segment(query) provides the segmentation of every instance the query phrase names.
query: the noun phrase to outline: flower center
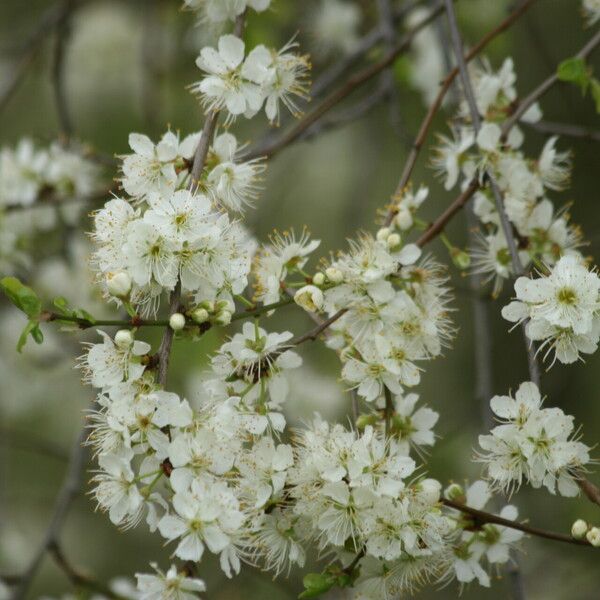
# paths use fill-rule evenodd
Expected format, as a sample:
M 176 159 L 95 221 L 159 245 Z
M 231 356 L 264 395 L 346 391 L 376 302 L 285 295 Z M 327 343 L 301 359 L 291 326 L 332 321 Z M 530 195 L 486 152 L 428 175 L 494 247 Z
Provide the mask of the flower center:
M 577 298 L 575 291 L 571 288 L 566 287 L 562 288 L 558 291 L 557 298 L 560 303 L 565 304 L 571 305 L 575 303 Z

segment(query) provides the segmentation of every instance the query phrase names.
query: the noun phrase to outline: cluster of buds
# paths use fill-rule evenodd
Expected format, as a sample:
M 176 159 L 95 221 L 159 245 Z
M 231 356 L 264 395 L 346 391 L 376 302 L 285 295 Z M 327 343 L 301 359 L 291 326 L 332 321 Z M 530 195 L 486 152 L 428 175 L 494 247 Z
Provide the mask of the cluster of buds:
M 206 300 L 186 312 L 193 322 L 199 325 L 212 324 L 224 326 L 228 325 L 231 321 L 235 309 L 232 302 L 225 300 L 220 300 L 214 301 Z
M 577 519 L 573 524 L 571 530 L 572 537 L 580 540 L 585 539 L 594 547 L 600 547 L 600 527 L 592 526 L 582 519 Z

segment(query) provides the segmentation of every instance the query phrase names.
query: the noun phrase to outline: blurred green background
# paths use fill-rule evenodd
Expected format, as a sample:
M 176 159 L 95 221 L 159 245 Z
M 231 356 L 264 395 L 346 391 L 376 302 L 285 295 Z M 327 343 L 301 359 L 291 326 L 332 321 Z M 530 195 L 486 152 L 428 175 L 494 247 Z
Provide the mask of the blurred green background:
M 158 138 L 169 125 L 185 134 L 201 128 L 203 116 L 198 103 L 184 87 L 200 78 L 193 61 L 202 42 L 215 40 L 217 32 L 193 27 L 193 16 L 179 10 L 179 0 L 96 0 L 85 2 L 75 13 L 66 60 L 66 90 L 77 137 L 107 155 L 128 152 L 127 135 L 134 130 Z M 72 358 L 81 352 L 75 339 L 45 328 L 47 344 L 18 356 L 13 349 L 22 320 L 5 305 L 0 305 L 0 574 L 17 574 L 27 565 L 49 521 L 53 501 L 65 471 L 66 459 L 93 393 L 80 383 Z M 270 162 L 257 208 L 247 212 L 247 224 L 260 241 L 274 228 L 307 227 L 321 242 L 323 256 L 345 246 L 345 239 L 361 228 L 374 229 L 377 210 L 388 202 L 425 109 L 421 96 L 407 85 L 408 60 L 402 57 L 394 67 L 400 114 L 401 132 L 389 125 L 389 106 L 379 106 L 365 117 L 285 150 Z M 486 411 L 474 398 L 473 333 L 466 278 L 453 271 L 458 336 L 446 356 L 429 364 L 418 389 L 422 399 L 442 415 L 436 430 L 440 438 L 430 455 L 430 473 L 444 482 L 478 477 L 480 468 L 470 460 Z M 148 570 L 150 560 L 167 568 L 171 549 L 144 528 L 119 533 L 104 514 L 96 513 L 86 485 L 75 502 L 62 535 L 64 549 L 72 563 L 104 580 Z M 525 18 L 491 44 L 486 54 L 496 68 L 508 54 L 514 56 L 520 93 L 525 94 L 547 77 L 559 61 L 575 53 L 587 38 L 576 0 L 538 0 Z M 519 555 L 528 599 L 585 600 L 600 597 L 600 563 L 597 552 L 529 538 Z M 49 74 L 54 41 L 50 34 L 18 89 L 0 115 L 0 144 L 13 145 L 25 134 L 45 144 L 56 136 L 58 127 Z M 316 344 L 302 349 L 306 368 L 293 379 L 288 408 L 293 422 L 318 410 L 332 419 L 345 420 L 350 400 L 336 377 L 339 373 L 336 356 Z M 557 366 L 542 378 L 548 405 L 560 406 L 583 426 L 584 442 L 593 446 L 600 422 L 600 357 L 599 353 L 574 366 Z M 563 139 L 559 147 L 571 146 L 575 155 L 572 189 L 553 197 L 557 207 L 572 202 L 573 221 L 582 225 L 592 257 L 600 255 L 600 209 L 598 205 L 599 146 L 584 140 Z M 53 258 L 62 251 L 65 231 L 32 240 L 33 269 L 23 275 L 52 294 L 68 296 L 93 309 L 99 302 L 86 291 L 82 254 L 66 266 Z M 318 1 L 276 0 L 272 11 L 250 17 L 246 40 L 250 46 L 262 42 L 281 46 L 296 32 L 303 52 L 319 49 L 310 21 Z M 210 557 L 200 565 L 199 572 L 208 584 L 207 598 L 234 600 L 245 598 L 292 599 L 302 588 L 299 571 L 278 580 L 247 567 L 234 580 L 227 580 Z M 545 492 L 523 488 L 512 500 L 536 526 L 566 532 L 578 516 L 600 525 L 600 511 L 583 499 L 553 498 Z M 527 378 L 525 352 L 519 331 L 510 334 L 498 311 L 510 294 L 507 288 L 498 302 L 490 301 L 494 360 L 494 393 L 505 393 Z M 22 41 L 52 2 L 41 0 L 1 0 L 0 5 L 0 85 L 9 74 Z M 219 333 L 210 333 L 199 343 L 175 342 L 170 378 L 171 387 L 192 397 L 208 355 L 219 342 Z M 541 101 L 545 119 L 599 128 L 592 104 L 574 88 L 556 87 Z M 512 3 L 504 0 L 457 0 L 460 22 L 466 41 L 473 43 L 503 18 Z M 453 199 L 433 177 L 426 147 L 415 171 L 414 182 L 429 185 L 430 193 L 422 218 L 433 219 Z M 59 596 L 72 589 L 64 576 L 47 557 L 29 595 Z M 301 331 L 308 326 L 306 318 L 289 306 L 270 320 L 268 329 Z M 511 597 L 502 574 L 490 590 L 474 586 L 464 590 L 462 598 L 498 599 Z M 249 123 L 240 120 L 233 129 L 240 140 L 259 141 L 269 128 L 262 116 Z M 466 245 L 466 222 L 460 214 L 447 231 L 456 245 Z M 453 584 L 441 590 L 426 589 L 418 597 L 458 598 L 458 588 Z M 544 142 L 544 136 L 528 130 L 526 151 L 536 157 Z M 375 2 L 362 1 L 364 33 L 375 23 Z M 346 107 L 374 92 L 376 81 L 349 98 Z M 315 76 L 340 56 L 313 59 Z M 449 262 L 444 246 L 438 241 L 428 249 L 444 262 Z M 446 132 L 444 114 L 436 119 L 435 130 Z M 117 176 L 108 168 L 107 179 Z

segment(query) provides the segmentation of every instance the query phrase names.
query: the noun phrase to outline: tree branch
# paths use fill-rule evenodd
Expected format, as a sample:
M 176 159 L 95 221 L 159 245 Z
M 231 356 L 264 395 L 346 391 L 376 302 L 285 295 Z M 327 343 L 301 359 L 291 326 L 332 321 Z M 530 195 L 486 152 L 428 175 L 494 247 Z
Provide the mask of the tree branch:
M 51 73 L 52 85 L 60 129 L 61 134 L 66 142 L 71 138 L 73 130 L 73 124 L 66 96 L 65 87 L 65 75 L 64 71 L 66 50 L 68 45 L 71 34 L 71 27 L 72 19 L 78 0 L 64 0 L 64 9 L 55 29 L 56 35 L 52 68 Z
M 511 129 L 534 103 L 542 96 L 555 84 L 560 81 L 556 71 L 546 79 L 525 98 L 518 105 L 516 109 L 513 113 L 504 123 L 502 127 L 502 139 L 505 139 Z M 591 54 L 600 43 L 600 29 L 583 47 L 576 55 L 576 58 L 585 59 Z
M 425 19 L 404 36 L 400 42 L 378 62 L 366 68 L 352 76 L 339 88 L 326 97 L 323 101 L 288 131 L 272 142 L 260 147 L 251 149 L 244 157 L 245 161 L 261 157 L 269 158 L 301 137 L 303 133 L 322 117 L 326 113 L 365 83 L 369 81 L 393 63 L 397 57 L 408 49 L 417 33 L 429 24 L 443 12 L 443 7 L 440 3 L 437 8 L 433 9 Z
M 85 462 L 86 451 L 83 443 L 87 433 L 85 426 L 79 434 L 71 452 L 66 475 L 54 505 L 52 518 L 40 545 L 36 551 L 32 560 L 17 584 L 13 593 L 12 600 L 23 600 L 26 596 L 29 589 L 46 553 L 52 545 L 56 543 L 73 502 L 80 489 L 81 481 L 81 476 Z
M 198 145 L 195 152 L 192 168 L 190 174 L 190 189 L 194 190 L 197 186 L 206 162 L 207 155 L 214 135 L 219 116 L 219 111 L 213 111 L 207 116 Z M 165 388 L 167 380 L 168 368 L 173 340 L 174 332 L 171 327 L 167 327 L 162 337 L 158 352 L 158 367 L 157 382 Z M 178 280 L 177 284 L 171 295 L 170 302 L 170 315 L 179 311 L 181 298 L 181 280 Z M 245 20 L 245 12 L 236 18 L 234 29 L 234 34 L 238 37 L 242 36 Z
M 463 54 L 463 43 L 457 23 L 452 0 L 445 0 L 452 42 L 464 93 L 467 101 L 475 134 L 477 135 L 482 123 L 467 66 Z M 491 171 L 485 171 L 484 176 L 489 182 L 495 201 L 496 209 L 499 215 L 502 229 L 509 249 L 515 278 L 523 274 L 523 267 L 520 260 L 517 246 L 511 222 L 509 220 L 504 207 L 504 200 L 499 187 Z M 540 388 L 540 373 L 536 358 L 534 345 L 527 337 L 525 324 L 521 324 L 528 360 L 530 379 Z
M 476 527 L 489 523 L 499 525 L 523 532 L 534 536 L 555 541 L 594 548 L 590 543 L 585 540 L 580 540 L 567 535 L 550 531 L 527 525 L 527 524 L 509 520 L 493 514 L 470 507 L 458 502 L 443 498 L 441 501 L 443 505 L 453 508 L 474 518 Z
M 393 197 L 397 198 L 402 194 L 409 181 L 418 157 L 427 137 L 435 116 L 442 105 L 444 99 L 454 81 L 459 74 L 459 69 L 456 67 L 447 74 L 441 85 L 439 92 L 424 118 L 422 122 L 410 153 L 405 164 L 403 171 Z M 494 39 L 511 26 L 527 11 L 536 0 L 523 0 L 519 6 L 503 21 L 495 28 L 486 34 L 464 57 L 464 61 L 468 63 L 474 58 Z M 390 225 L 395 215 L 395 208 L 392 204 L 384 222 L 386 226 Z

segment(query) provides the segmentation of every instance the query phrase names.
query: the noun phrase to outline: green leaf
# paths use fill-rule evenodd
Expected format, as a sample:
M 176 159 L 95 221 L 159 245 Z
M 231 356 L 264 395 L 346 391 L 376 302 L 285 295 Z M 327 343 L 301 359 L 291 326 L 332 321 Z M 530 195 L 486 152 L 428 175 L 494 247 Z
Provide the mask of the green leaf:
M 31 330 L 31 335 L 36 343 L 38 344 L 42 344 L 44 340 L 44 337 L 38 323 L 35 323 L 35 325 Z
M 303 578 L 303 582 L 305 589 L 299 596 L 300 599 L 315 598 L 328 591 L 335 585 L 335 578 L 328 574 L 310 573 Z
M 41 301 L 32 289 L 22 283 L 16 277 L 4 277 L 0 282 L 0 286 L 4 292 L 14 305 L 31 318 L 36 318 L 41 314 L 42 305 Z
M 594 77 L 591 81 L 591 95 L 594 100 L 597 113 L 600 113 L 600 81 Z
M 87 320 L 92 326 L 96 323 L 96 319 L 90 313 L 83 309 L 79 309 L 77 312 L 78 316 L 83 319 Z
M 63 297 L 56 297 L 53 301 L 54 306 L 56 307 L 61 314 L 66 315 L 70 315 L 72 311 L 71 310 L 69 303 L 67 299 Z
M 584 59 L 575 57 L 564 60 L 558 65 L 557 74 L 559 80 L 573 83 L 579 86 L 584 96 L 591 81 L 591 71 L 587 66 Z
M 18 340 L 16 348 L 19 353 L 21 353 L 24 346 L 26 345 L 27 339 L 29 335 L 38 324 L 33 321 L 29 321 L 25 327 L 22 331 L 20 336 Z

